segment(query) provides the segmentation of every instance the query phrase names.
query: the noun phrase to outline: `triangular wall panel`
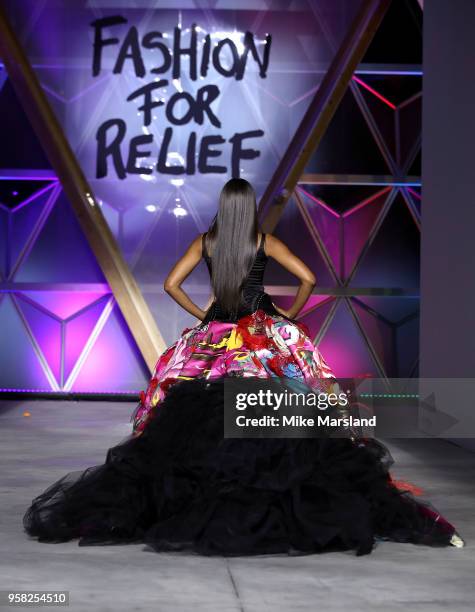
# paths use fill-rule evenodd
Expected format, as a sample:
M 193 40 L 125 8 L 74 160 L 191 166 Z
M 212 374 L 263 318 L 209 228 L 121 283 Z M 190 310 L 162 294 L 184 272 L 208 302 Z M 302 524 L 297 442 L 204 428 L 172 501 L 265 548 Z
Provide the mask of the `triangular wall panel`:
M 353 285 L 361 287 L 383 287 L 387 286 L 411 289 L 419 287 L 419 246 L 420 236 L 419 231 L 414 222 L 401 195 L 397 195 L 382 223 L 374 239 L 356 271 L 353 281 Z
M 337 377 L 357 377 L 378 376 L 378 372 L 367 346 L 343 300 L 338 305 L 336 311 L 328 328 L 318 347 Z
M 37 279 L 40 273 L 43 282 L 54 283 L 89 283 L 106 282 L 101 270 L 91 250 L 67 199 L 63 192 L 57 199 L 40 234 L 31 251 L 15 276 L 15 282 L 31 282 Z
M 335 282 L 332 275 L 313 238 L 296 203 L 293 198 L 288 203 L 280 220 L 273 234 L 280 239 L 300 258 L 312 269 L 318 280 L 319 285 L 325 287 L 334 286 Z M 270 259 L 266 272 L 266 283 L 270 285 L 276 284 L 285 285 L 298 285 L 298 279 Z
M 38 195 L 35 194 L 22 203 L 10 210 L 11 236 L 9 245 L 10 255 L 10 268 L 13 269 L 20 263 L 20 258 L 30 243 L 32 243 L 37 232 L 45 221 L 58 194 L 57 192 L 53 192 L 54 183 L 52 186 L 42 189 Z
M 106 298 L 103 298 L 90 305 L 81 312 L 66 323 L 65 336 L 64 378 L 68 378 L 80 355 L 84 349 L 99 319 L 103 312 L 107 302 Z
M 0 369 L 1 375 L 0 388 L 21 389 L 29 389 L 35 391 L 43 391 L 51 389 L 51 384 L 35 352 L 34 347 L 20 316 L 17 311 L 10 296 L 6 294 L 0 301 L 0 319 L 2 326 L 2 334 L 0 356 Z
M 73 316 L 81 310 L 88 307 L 105 295 L 110 294 L 109 290 L 105 289 L 102 291 L 91 291 L 39 290 L 23 291 L 22 293 L 41 306 L 52 313 L 60 319 L 65 320 Z
M 72 383 L 72 390 L 77 392 L 84 391 L 89 391 L 96 386 L 98 378 L 106 380 L 111 390 L 122 391 L 141 390 L 146 373 L 142 359 L 130 351 L 130 333 L 120 312 L 115 304 L 100 334 L 94 343 L 81 368 L 78 375 Z M 104 383 L 103 390 L 108 390 Z
M 51 316 L 47 313 L 21 298 L 18 301 L 19 306 L 33 335 L 57 382 L 60 386 L 61 376 L 61 353 L 62 341 L 61 337 L 62 331 L 61 326 L 61 322 Z

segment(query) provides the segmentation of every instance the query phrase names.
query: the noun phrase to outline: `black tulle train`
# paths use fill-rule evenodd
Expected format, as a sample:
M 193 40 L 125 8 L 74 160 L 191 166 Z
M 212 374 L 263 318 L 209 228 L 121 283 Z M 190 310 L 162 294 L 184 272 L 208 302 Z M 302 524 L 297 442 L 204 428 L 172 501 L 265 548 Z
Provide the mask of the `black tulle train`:
M 376 440 L 366 440 L 362 446 L 344 438 L 314 439 L 223 439 L 223 381 L 193 380 L 174 385 L 140 437 L 127 438 L 109 450 L 104 464 L 68 474 L 51 486 L 32 502 L 23 519 L 26 532 L 44 542 L 59 542 L 77 538 L 80 545 L 144 542 L 157 551 L 189 550 L 204 554 L 244 555 L 270 553 L 307 553 L 334 550 L 355 549 L 358 555 L 371 552 L 376 538 L 433 545 L 447 545 L 455 530 L 430 507 L 397 488 L 391 483 L 388 469 L 392 461 L 387 449 Z

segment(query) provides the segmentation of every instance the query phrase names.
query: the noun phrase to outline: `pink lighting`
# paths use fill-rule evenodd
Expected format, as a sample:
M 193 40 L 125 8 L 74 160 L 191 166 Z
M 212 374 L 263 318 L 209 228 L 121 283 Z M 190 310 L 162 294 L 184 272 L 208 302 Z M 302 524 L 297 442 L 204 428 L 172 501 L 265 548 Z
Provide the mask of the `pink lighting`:
M 356 76 L 353 76 L 352 79 L 379 99 L 387 105 L 392 109 L 395 110 L 396 106 L 379 93 L 378 92 Z
M 348 210 L 342 215 L 344 218 L 356 212 L 360 209 L 383 196 L 391 191 L 392 187 L 387 187 L 377 192 L 356 205 L 352 208 Z
M 297 189 L 328 212 L 332 214 L 334 216 L 338 218 L 340 217 L 340 215 L 324 202 L 321 200 L 317 198 L 312 194 L 300 186 Z
M 55 396 L 59 395 L 63 395 L 66 397 L 70 395 L 74 395 L 76 393 L 69 391 L 59 391 L 43 388 L 0 388 L 0 393 L 27 393 L 38 394 L 38 393 L 51 395 Z M 81 390 L 79 395 L 118 395 L 119 393 L 115 390 L 104 390 Z M 129 396 L 133 399 L 140 394 L 140 390 L 133 391 L 120 391 L 121 396 L 125 395 Z
M 105 295 L 111 291 L 103 291 L 99 292 L 93 291 L 40 291 L 32 290 L 23 292 L 35 302 L 39 304 L 62 320 L 68 319 L 80 311 L 90 306 Z
M 421 194 L 413 190 L 413 189 L 409 187 L 408 189 L 407 187 L 407 191 L 418 200 L 420 201 L 422 200 L 421 195 Z

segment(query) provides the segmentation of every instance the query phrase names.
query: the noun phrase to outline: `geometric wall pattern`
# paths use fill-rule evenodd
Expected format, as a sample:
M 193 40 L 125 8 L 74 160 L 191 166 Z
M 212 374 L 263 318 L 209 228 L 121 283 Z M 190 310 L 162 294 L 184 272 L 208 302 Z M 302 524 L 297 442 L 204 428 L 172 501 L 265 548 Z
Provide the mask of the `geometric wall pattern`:
M 419 259 L 421 216 L 421 183 L 420 179 L 422 72 L 417 62 L 420 58 L 420 30 L 411 31 L 411 26 L 420 22 L 421 12 L 417 6 L 415 16 L 404 11 L 404 3 L 393 3 L 364 59 L 365 64 L 360 65 L 319 146 L 300 179 L 274 232 L 311 266 L 317 277 L 317 288 L 301 317 L 310 327 L 321 350 L 340 376 L 415 376 L 418 371 L 419 304 Z M 406 65 L 398 66 L 391 57 L 383 58 L 381 40 L 392 30 L 395 18 L 404 23 L 416 49 Z M 278 286 L 293 283 L 290 275 L 286 280 L 276 266 L 271 273 L 275 301 L 283 306 L 289 303 L 288 288 Z M 375 54 L 389 63 L 382 66 L 368 63 Z M 352 155 L 339 154 L 351 149 Z
M 338 212 L 329 207 L 330 198 L 320 199 L 307 190 L 308 186 L 298 186 L 296 196 L 289 202 L 282 225 L 286 227 L 299 228 L 293 240 L 289 231 L 277 228 L 276 233 L 311 262 L 321 286 L 311 298 L 301 316 L 315 332 L 315 340 L 328 358 L 339 364 L 340 375 L 409 376 L 414 374 L 417 358 L 418 298 L 417 260 L 418 236 L 416 226 L 409 242 L 405 241 L 413 223 L 398 188 L 376 188 L 374 194 L 345 211 Z M 400 241 L 395 225 L 406 228 L 404 240 Z M 278 296 L 279 287 L 274 287 L 277 301 L 284 306 L 287 299 Z M 387 261 L 393 262 L 390 275 L 387 268 Z
M 12 347 L 11 351 L 0 350 L 0 365 L 3 387 L 39 391 L 92 392 L 96 391 L 129 392 L 142 388 L 146 377 L 146 368 L 126 326 L 109 288 L 56 178 L 50 174 L 47 179 L 34 173 L 14 171 L 0 177 L 0 229 L 2 238 L 0 259 L 0 319 L 2 326 L 2 345 Z M 104 390 L 104 376 L 109 382 Z
M 393 2 L 320 143 L 288 203 L 274 232 L 315 271 L 318 286 L 301 316 L 338 376 L 409 376 L 417 374 L 418 352 L 419 262 L 421 198 L 420 163 L 421 84 L 420 11 L 416 1 Z M 135 391 L 144 387 L 147 376 L 146 367 L 54 173 L 50 170 L 14 96 L 4 71 L 0 69 L 0 107 L 12 110 L 12 120 L 25 145 L 0 161 L 0 318 L 3 340 L 0 352 L 0 387 L 60 391 Z M 171 308 L 170 299 L 155 290 L 187 241 L 206 228 L 213 205 L 208 195 L 217 191 L 220 181 L 209 179 L 206 193 L 195 186 L 169 183 L 160 189 L 160 202 L 153 206 L 139 194 L 154 185 L 139 178 L 127 195 L 128 209 L 121 204 L 119 183 L 112 198 L 92 181 L 95 195 L 168 343 L 190 322 L 187 314 Z M 55 72 L 36 71 L 57 115 L 75 118 L 85 115 L 73 106 L 90 94 L 100 101 L 108 86 L 107 79 L 97 82 L 95 90 L 80 90 L 73 79 L 61 93 L 55 86 Z M 293 132 L 315 88 L 307 85 L 296 94 L 292 87 L 280 92 L 266 83 L 267 108 L 272 104 L 283 119 L 280 126 Z M 266 277 L 267 288 L 277 303 L 285 307 L 297 281 L 271 262 Z M 206 270 L 202 266 L 186 288 L 199 304 L 208 290 Z M 94 122 L 88 119 L 75 150 L 79 157 L 92 137 Z M 276 132 L 266 128 L 270 151 L 277 161 L 281 153 Z M 298 38 L 309 63 L 315 55 L 311 35 Z M 324 26 L 317 11 L 319 3 L 309 3 L 319 28 Z M 405 29 L 405 46 L 391 33 L 400 31 L 395 22 Z M 168 214 L 177 206 L 185 211 L 184 216 Z M 267 120 L 254 105 L 257 121 Z M 255 179 L 258 192 L 266 186 Z M 158 266 L 157 245 L 162 249 Z M 301 57 L 295 65 L 306 65 Z

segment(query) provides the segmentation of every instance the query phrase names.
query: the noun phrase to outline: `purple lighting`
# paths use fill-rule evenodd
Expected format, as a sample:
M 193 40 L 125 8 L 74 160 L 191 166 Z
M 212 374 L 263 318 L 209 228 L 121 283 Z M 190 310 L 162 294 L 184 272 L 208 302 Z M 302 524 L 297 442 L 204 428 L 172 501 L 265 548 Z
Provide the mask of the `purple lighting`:
M 232 156 L 231 134 L 263 131 L 249 146 L 257 157 L 243 157 L 232 171 L 253 183 L 259 201 L 283 159 L 292 165 L 300 152 L 288 148 L 303 121 L 360 8 L 362 0 L 300 2 L 251 4 L 243 12 L 241 3 L 184 3 L 180 11 L 155 3 L 152 11 L 143 8 L 149 3 L 118 2 L 101 4 L 119 6 L 128 26 L 109 26 L 117 42 L 104 46 L 98 72 L 93 71 L 94 37 L 91 22 L 107 14 L 90 2 L 5 0 L 11 20 L 22 34 L 22 46 L 87 183 L 90 204 L 97 204 L 167 346 L 196 321 L 163 292 L 163 280 L 189 243 L 207 228 L 215 213 L 219 191 L 231 174 Z M 274 231 L 313 270 L 318 286 L 300 315 L 337 374 L 375 371 L 393 348 L 405 361 L 409 344 L 417 352 L 417 341 L 403 315 L 391 319 L 391 335 L 381 322 L 386 304 L 363 301 L 355 307 L 355 296 L 388 295 L 388 303 L 403 289 L 406 302 L 418 299 L 418 247 L 421 206 L 418 133 L 421 94 L 416 89 L 421 74 L 420 65 L 378 62 L 379 46 L 354 74 L 324 137 L 302 173 Z M 5 140 L 17 144 L 5 152 L 0 177 L 0 390 L 57 393 L 130 393 L 145 388 L 150 374 L 122 314 L 80 220 L 80 211 L 74 210 L 21 103 L 5 67 L 0 61 L 0 97 Z M 273 36 L 269 67 L 263 80 L 252 54 L 248 56 L 248 69 L 238 81 L 229 75 L 233 57 L 222 54 L 221 71 L 210 63 L 206 73 L 190 78 L 191 57 L 181 56 L 168 39 L 179 26 L 184 50 L 192 43 L 190 24 L 196 23 L 200 46 L 209 31 L 214 43 L 228 37 L 242 54 L 245 30 L 256 35 L 258 55 L 262 58 L 264 32 Z M 131 158 L 125 179 L 117 173 L 112 155 L 107 155 L 105 174 L 98 170 L 98 129 L 113 120 L 126 131 L 116 150 L 125 163 L 132 137 L 143 144 Z M 171 49 L 171 67 L 157 71 L 156 50 L 138 42 L 145 75 L 130 55 L 118 63 L 118 52 L 132 26 L 142 42 L 147 32 L 162 31 L 164 48 Z M 289 307 L 298 282 L 289 272 L 270 261 L 265 280 L 280 307 Z M 189 281 L 191 298 L 203 308 L 209 294 L 209 276 L 202 261 Z M 160 87 L 147 123 L 141 106 L 145 98 L 131 94 L 164 78 L 169 84 Z M 191 111 L 202 87 L 219 92 L 206 113 Z M 199 144 L 211 137 L 208 163 L 199 163 Z M 167 128 L 172 130 L 159 166 L 159 154 Z M 173 96 L 180 100 L 174 122 L 170 120 Z M 191 121 L 184 120 L 189 105 Z
M 40 388 L 36 389 L 26 388 L 0 388 L 0 393 L 30 393 L 35 394 L 42 393 L 52 395 L 56 395 L 61 394 L 67 396 L 73 392 L 65 391 L 55 391 L 50 389 Z M 82 390 L 78 393 L 82 395 L 116 395 L 119 393 L 115 390 L 105 390 L 102 389 L 98 390 Z M 140 390 L 129 390 L 127 391 L 121 391 L 120 395 L 130 396 L 134 398 L 140 394 Z
M 20 196 L 7 206 L 0 204 L 0 256 L 0 318 L 6 330 L 2 338 L 8 346 L 14 347 L 16 359 L 12 359 L 11 350 L 0 354 L 1 392 L 68 394 L 72 383 L 81 371 L 84 355 L 89 352 L 101 331 L 97 324 L 112 296 L 111 292 L 58 182 L 47 172 L 9 170 L 0 173 L 0 185 L 9 197 Z M 133 352 L 138 364 L 128 372 L 120 371 L 125 383 L 110 375 L 109 370 L 119 371 L 110 357 L 89 378 L 84 393 L 102 393 L 102 385 L 111 394 L 115 392 L 137 394 L 131 390 L 145 386 L 146 370 L 128 330 L 122 326 L 115 329 L 108 341 L 112 343 L 114 334 L 128 336 L 119 349 L 125 354 Z M 123 357 L 126 369 L 130 361 Z M 3 232 L 5 222 L 10 229 Z

